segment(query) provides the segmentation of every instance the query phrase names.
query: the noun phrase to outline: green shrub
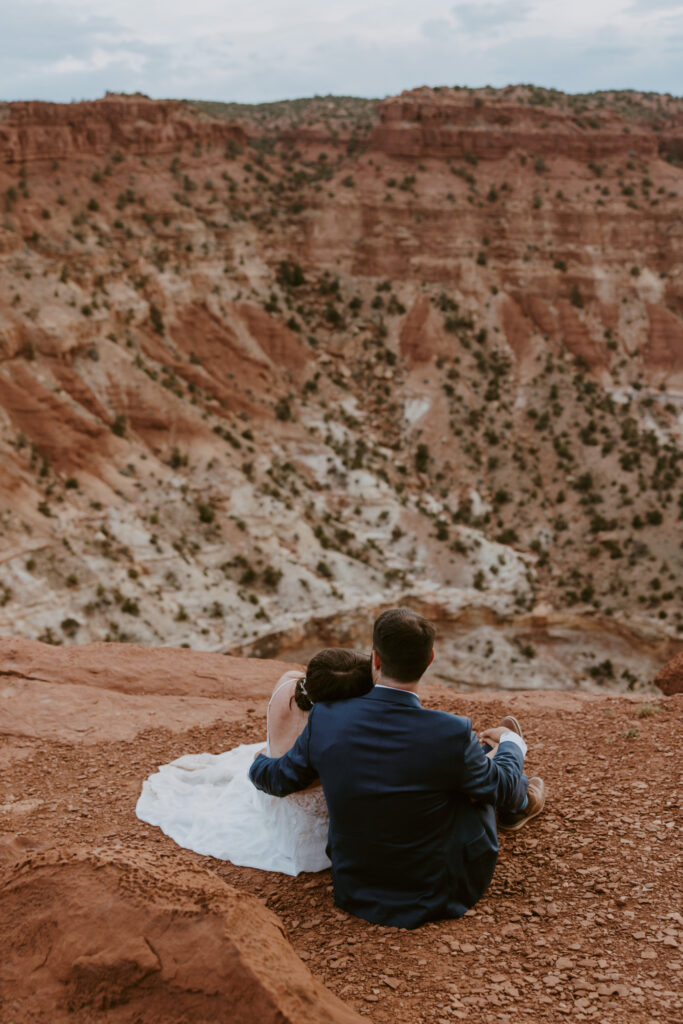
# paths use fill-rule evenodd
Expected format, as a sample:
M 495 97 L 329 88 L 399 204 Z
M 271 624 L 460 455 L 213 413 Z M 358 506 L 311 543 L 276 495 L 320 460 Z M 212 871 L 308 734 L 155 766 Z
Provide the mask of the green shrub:
M 215 511 L 213 507 L 210 503 L 198 503 L 197 508 L 199 518 L 202 523 L 209 524 L 213 523 L 215 518 Z
M 428 469 L 430 456 L 428 446 L 423 443 L 418 444 L 415 456 L 415 468 L 418 473 L 426 473 Z
M 111 426 L 112 432 L 117 436 L 121 437 L 125 436 L 127 423 L 125 415 L 121 414 L 117 414 Z
M 154 331 L 160 335 L 164 335 L 164 326 L 163 319 L 160 309 L 154 304 L 150 304 L 150 318 Z
M 299 287 L 305 284 L 306 280 L 304 274 L 300 265 L 292 261 L 284 260 L 280 262 L 278 272 L 276 279 L 279 284 L 284 287 L 293 288 Z
M 278 400 L 275 406 L 275 414 L 278 420 L 283 421 L 290 421 L 294 419 L 289 402 L 285 397 Z
M 584 302 L 578 286 L 575 282 L 571 287 L 570 292 L 570 301 L 575 307 L 579 308 L 583 308 Z
M 269 565 L 264 569 L 262 578 L 264 585 L 272 589 L 277 588 L 283 575 L 282 571 Z

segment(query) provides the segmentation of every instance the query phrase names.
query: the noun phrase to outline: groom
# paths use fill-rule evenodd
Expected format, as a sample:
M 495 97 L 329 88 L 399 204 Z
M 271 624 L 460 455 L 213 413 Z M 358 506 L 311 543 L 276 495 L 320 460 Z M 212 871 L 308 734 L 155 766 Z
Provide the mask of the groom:
M 314 705 L 306 726 L 291 749 L 280 758 L 256 757 L 249 774 L 256 788 L 281 797 L 305 788 L 319 776 L 330 813 L 328 853 L 332 862 L 335 903 L 351 913 L 378 924 L 414 928 L 429 920 L 460 916 L 482 896 L 491 881 L 497 856 L 496 810 L 501 827 L 516 829 L 541 812 L 545 801 L 543 782 L 522 774 L 526 746 L 515 718 L 505 718 L 503 726 L 483 732 L 482 739 L 498 749 L 488 757 L 466 718 L 423 708 L 417 693 L 419 681 L 433 658 L 434 626 L 421 616 L 402 608 L 385 611 L 374 624 L 372 660 L 373 688 L 364 697 Z

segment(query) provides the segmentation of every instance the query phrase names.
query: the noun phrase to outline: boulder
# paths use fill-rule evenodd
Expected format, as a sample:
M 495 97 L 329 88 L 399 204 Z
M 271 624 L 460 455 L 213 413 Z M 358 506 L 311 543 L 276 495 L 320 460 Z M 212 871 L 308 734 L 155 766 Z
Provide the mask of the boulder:
M 2 936 L 0 962 L 0 1003 L 3 1022 L 21 1024 L 90 1022 L 101 1017 L 112 1024 L 207 1024 L 221 1021 L 244 1024 L 353 1024 L 362 1019 L 316 981 L 295 953 L 278 919 L 255 897 L 241 893 L 206 869 L 169 867 L 133 848 L 108 852 L 77 849 L 27 854 L 0 869 L 2 900 Z
M 659 687 L 664 694 L 671 696 L 677 694 L 683 693 L 683 652 L 680 652 L 666 663 L 656 676 L 654 680 L 655 685 Z

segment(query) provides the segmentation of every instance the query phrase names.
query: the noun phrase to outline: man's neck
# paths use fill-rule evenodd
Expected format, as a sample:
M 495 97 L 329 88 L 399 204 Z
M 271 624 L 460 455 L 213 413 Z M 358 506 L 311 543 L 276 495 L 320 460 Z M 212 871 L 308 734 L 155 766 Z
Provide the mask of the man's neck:
M 419 685 L 419 680 L 409 683 L 399 682 L 379 675 L 376 679 L 375 684 L 376 685 L 414 693 L 417 693 Z

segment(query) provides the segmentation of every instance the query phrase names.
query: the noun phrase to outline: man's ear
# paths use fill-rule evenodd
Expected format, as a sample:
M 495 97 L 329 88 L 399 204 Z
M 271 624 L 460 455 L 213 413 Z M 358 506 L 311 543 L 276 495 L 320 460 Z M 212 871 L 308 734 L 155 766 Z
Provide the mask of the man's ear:
M 430 658 L 428 664 L 431 664 L 434 659 L 435 653 L 435 652 L 436 651 L 432 650 Z
M 381 667 L 379 656 L 376 650 L 374 648 L 372 651 L 372 666 L 375 670 L 379 670 Z

